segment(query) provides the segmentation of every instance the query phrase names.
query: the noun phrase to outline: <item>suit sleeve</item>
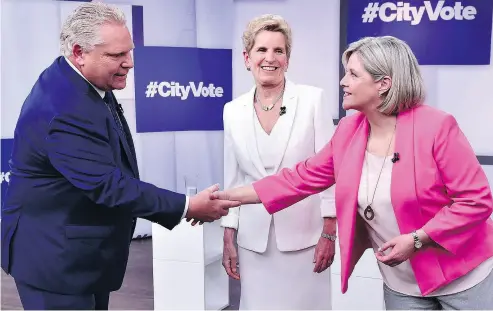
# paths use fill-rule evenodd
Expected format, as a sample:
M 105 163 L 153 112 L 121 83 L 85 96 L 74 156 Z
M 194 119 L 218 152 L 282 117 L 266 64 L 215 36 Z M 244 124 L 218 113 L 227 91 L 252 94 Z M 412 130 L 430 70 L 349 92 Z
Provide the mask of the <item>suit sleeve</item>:
M 109 208 L 119 208 L 129 210 L 133 217 L 140 217 L 149 219 L 167 228 L 171 229 L 179 223 L 184 210 L 186 200 L 184 195 L 165 190 L 127 175 L 120 170 L 113 158 L 113 150 L 109 143 L 109 135 L 105 126 L 100 126 L 105 123 L 105 118 L 95 122 L 80 115 L 64 114 L 54 117 L 50 123 L 48 134 L 46 138 L 47 153 L 50 162 L 73 186 L 79 189 L 89 198 L 97 204 Z
M 328 144 L 334 133 L 334 125 L 325 93 L 322 90 L 315 105 L 314 121 L 315 137 L 315 152 L 319 152 L 324 146 Z M 336 217 L 335 196 L 335 189 L 336 185 L 334 185 L 320 193 L 321 201 L 321 217 Z
M 286 208 L 302 200 L 311 195 L 319 193 L 327 189 L 335 184 L 334 162 L 333 157 L 334 148 L 333 147 L 334 139 L 337 139 L 337 134 L 341 127 L 342 119 L 330 141 L 318 152 L 313 156 L 295 165 L 293 169 L 284 168 L 274 175 L 268 176 L 260 180 L 253 183 L 253 187 L 259 198 L 266 208 L 269 213 L 273 214 Z
M 244 181 L 244 175 L 240 168 L 235 155 L 233 142 L 229 125 L 230 121 L 228 115 L 228 108 L 226 105 L 223 113 L 224 133 L 224 189 L 229 189 L 238 187 L 243 185 Z M 234 208 L 230 208 L 227 215 L 221 218 L 221 226 L 231 228 L 238 229 L 240 211 L 240 207 L 236 207 Z
M 476 234 L 478 228 L 488 220 L 493 210 L 493 201 L 487 178 L 471 146 L 452 115 L 448 115 L 439 130 L 435 138 L 433 153 L 441 179 L 451 200 L 450 205 L 443 207 L 422 229 L 429 235 L 431 239 L 450 252 L 454 254 L 467 243 L 470 238 Z

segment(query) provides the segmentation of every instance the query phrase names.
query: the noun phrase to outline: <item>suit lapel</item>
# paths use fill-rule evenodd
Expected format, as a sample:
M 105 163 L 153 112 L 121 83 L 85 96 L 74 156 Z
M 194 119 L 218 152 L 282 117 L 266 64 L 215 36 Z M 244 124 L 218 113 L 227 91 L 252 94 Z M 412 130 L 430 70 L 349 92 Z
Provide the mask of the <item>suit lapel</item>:
M 133 140 L 128 124 L 126 121 L 127 120 L 123 117 L 122 120 L 124 130 L 128 138 L 129 147 L 131 152 L 134 163 L 133 169 L 137 179 L 141 178 L 140 177 L 140 176 L 138 168 L 136 155 L 135 146 L 133 142 Z M 123 112 L 122 115 L 123 116 Z
M 298 102 L 296 87 L 292 82 L 286 81 L 285 91 L 283 97 L 283 104 L 286 108 L 286 112 L 284 115 L 280 116 L 274 127 L 273 131 L 275 131 L 279 141 L 275 141 L 280 145 L 280 150 L 283 151 L 276 154 L 277 158 L 275 161 L 275 167 L 274 172 L 277 172 L 283 159 L 291 134 L 296 113 Z
M 341 237 L 340 246 L 341 256 L 347 258 L 347 262 L 343 266 L 347 268 L 350 266 L 351 256 L 355 241 L 355 236 L 357 228 L 358 193 L 368 137 L 369 127 L 367 119 L 361 114 L 360 121 L 355 124 L 355 130 L 350 142 L 345 149 L 340 156 L 340 166 L 336 178 L 336 201 L 338 222 L 346 225 L 339 228 Z M 342 142 L 341 145 L 346 146 Z M 344 273 L 351 273 L 347 271 Z
M 419 202 L 417 201 L 415 173 L 414 138 L 414 109 L 402 113 L 398 116 L 397 121 L 395 144 L 395 152 L 399 152 L 400 160 L 393 164 L 391 188 L 391 200 L 401 233 L 408 233 L 415 229 L 422 224 L 415 224 L 413 220 L 420 218 L 415 216 L 419 211 Z M 398 220 L 407 220 L 404 222 Z
M 280 116 L 273 128 L 271 135 L 275 131 L 278 138 L 276 143 L 280 144 L 282 152 L 276 154 L 277 158 L 275 160 L 275 172 L 277 172 L 282 162 L 290 138 L 298 104 L 296 87 L 291 81 L 286 81 L 286 85 L 283 97 L 283 104 L 286 108 L 286 113 L 282 116 Z M 257 143 L 257 136 L 255 130 L 255 122 L 259 122 L 253 105 L 254 99 L 255 86 L 248 94 L 243 105 L 244 105 L 245 119 L 245 139 L 248 151 L 254 165 L 263 178 L 268 175 L 260 158 Z
M 391 195 L 392 204 L 397 219 L 405 219 L 407 222 L 397 221 L 401 232 L 407 233 L 417 228 L 413 220 L 420 218 L 416 217 L 419 205 L 416 194 L 415 166 L 414 147 L 415 143 L 414 138 L 414 109 L 400 114 L 397 118 L 397 123 L 395 139 L 395 152 L 399 152 L 400 158 L 392 167 Z M 352 223 L 355 218 L 357 210 L 357 204 L 358 193 L 366 147 L 369 128 L 368 122 L 366 118 L 362 116 L 362 120 L 341 160 L 341 163 L 337 178 L 337 193 L 345 193 L 344 197 L 338 197 L 337 205 L 344 206 L 344 212 L 337 214 L 339 218 L 351 218 L 348 223 Z M 354 208 L 349 212 L 349 207 Z
M 267 176 L 267 173 L 263 164 L 262 164 L 258 150 L 256 137 L 255 126 L 256 119 L 257 117 L 253 106 L 254 98 L 255 86 L 247 95 L 243 104 L 243 107 L 245 115 L 244 121 L 245 135 L 245 140 L 250 159 L 252 159 L 253 164 L 260 174 L 260 178 L 261 177 Z
M 83 94 L 89 96 L 93 103 L 100 105 L 102 104 L 107 107 L 105 102 L 94 88 L 90 85 L 88 81 L 75 71 L 67 62 L 62 55 L 55 60 L 55 64 L 58 64 L 65 77 L 69 78 L 74 84 L 77 90 Z M 131 168 L 136 177 L 139 178 L 136 156 L 131 134 L 127 123 L 122 113 L 120 117 L 125 133 L 121 131 L 112 114 L 111 110 L 107 109 L 113 121 L 113 126 L 117 131 L 128 159 Z M 114 102 L 117 103 L 116 97 L 114 95 L 111 91 L 111 95 Z
M 112 117 L 114 127 L 117 131 L 121 141 L 127 157 L 128 161 L 135 176 L 139 179 L 139 174 L 136 157 L 132 137 L 127 123 L 124 117 L 123 113 L 121 114 L 116 111 L 119 117 L 123 127 L 124 132 L 120 131 L 118 124 L 116 124 L 116 120 Z M 116 97 L 114 95 L 112 91 L 111 94 L 114 102 L 117 103 Z M 111 110 L 110 113 L 111 115 Z

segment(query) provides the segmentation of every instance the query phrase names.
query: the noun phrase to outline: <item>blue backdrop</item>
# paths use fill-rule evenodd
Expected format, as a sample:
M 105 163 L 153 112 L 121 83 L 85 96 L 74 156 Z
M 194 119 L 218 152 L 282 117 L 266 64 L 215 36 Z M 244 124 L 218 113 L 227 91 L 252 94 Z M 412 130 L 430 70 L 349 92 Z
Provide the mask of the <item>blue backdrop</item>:
M 348 0 L 347 39 L 348 44 L 366 36 L 373 36 L 392 35 L 407 42 L 415 53 L 420 65 L 469 65 L 490 64 L 491 36 L 492 26 L 493 0 L 429 1 L 416 0 L 376 2 L 365 0 Z
M 136 127 L 137 132 L 193 131 L 223 130 L 222 113 L 224 104 L 232 100 L 232 52 L 228 49 L 208 49 L 177 47 L 161 47 L 137 46 L 134 51 L 135 75 Z

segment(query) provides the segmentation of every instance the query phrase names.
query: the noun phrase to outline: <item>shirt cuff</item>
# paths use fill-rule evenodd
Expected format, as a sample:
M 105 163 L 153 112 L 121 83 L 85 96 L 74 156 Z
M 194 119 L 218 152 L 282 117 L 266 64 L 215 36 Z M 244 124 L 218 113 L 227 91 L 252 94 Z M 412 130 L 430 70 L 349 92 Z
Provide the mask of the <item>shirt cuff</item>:
M 336 217 L 336 211 L 335 202 L 331 200 L 326 200 L 322 199 L 321 206 L 321 216 L 324 217 Z
M 186 215 L 188 210 L 189 204 L 189 196 L 186 196 L 186 199 L 184 211 L 182 215 L 181 219 L 185 218 Z

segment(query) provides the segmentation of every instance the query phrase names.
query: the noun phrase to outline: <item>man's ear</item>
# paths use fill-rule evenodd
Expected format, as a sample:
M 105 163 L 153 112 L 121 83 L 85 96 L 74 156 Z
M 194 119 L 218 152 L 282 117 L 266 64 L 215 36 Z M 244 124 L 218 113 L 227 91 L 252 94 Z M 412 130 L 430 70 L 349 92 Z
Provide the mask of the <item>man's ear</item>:
M 72 51 L 72 55 L 76 63 L 80 66 L 84 66 L 85 60 L 82 47 L 80 45 L 76 44 L 75 46 L 74 44 Z

